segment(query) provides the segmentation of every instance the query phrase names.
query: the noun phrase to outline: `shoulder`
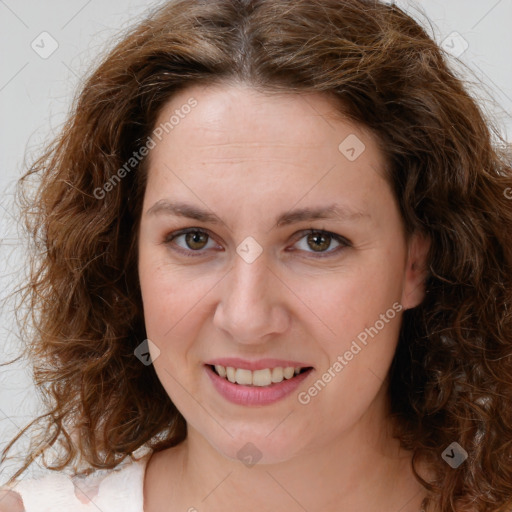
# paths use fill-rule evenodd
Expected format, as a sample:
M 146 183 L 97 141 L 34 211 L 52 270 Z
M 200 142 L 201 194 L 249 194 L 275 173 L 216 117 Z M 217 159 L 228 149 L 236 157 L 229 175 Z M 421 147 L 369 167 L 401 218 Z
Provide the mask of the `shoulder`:
M 91 503 L 101 510 L 108 510 L 112 512 L 143 512 L 143 488 L 145 469 L 151 453 L 133 460 L 129 457 L 112 470 L 97 470 L 87 475 L 71 475 L 60 472 L 47 473 L 37 478 L 24 478 L 7 487 L 0 488 L 0 512 L 52 512 L 63 510 L 70 512 L 81 510 L 83 506 Z
M 2 487 L 0 490 L 0 512 L 25 512 L 23 502 L 20 495 L 15 491 L 11 490 L 6 487 Z

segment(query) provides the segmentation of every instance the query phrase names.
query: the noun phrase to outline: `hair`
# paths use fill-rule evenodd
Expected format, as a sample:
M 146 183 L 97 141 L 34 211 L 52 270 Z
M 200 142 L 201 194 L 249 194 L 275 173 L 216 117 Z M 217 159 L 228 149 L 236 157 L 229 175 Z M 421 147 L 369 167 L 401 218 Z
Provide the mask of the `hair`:
M 421 232 L 431 238 L 425 300 L 415 308 L 404 312 L 397 350 L 389 373 L 389 397 L 397 438 L 412 454 L 413 473 L 428 491 L 424 507 L 443 512 L 466 509 L 501 512 L 512 506 L 512 201 L 508 198 L 512 183 L 511 157 L 500 146 L 503 140 L 449 65 L 449 59 L 422 27 L 399 7 L 370 0 L 176 0 L 160 6 L 128 32 L 88 77 L 73 103 L 72 111 L 58 136 L 19 180 L 22 214 L 33 244 L 30 259 L 30 281 L 20 290 L 27 312 L 22 324 L 32 328 L 23 348 L 46 409 L 7 444 L 0 463 L 21 435 L 36 424 L 42 426 L 40 435 L 32 438 L 29 453 L 10 483 L 28 468 L 34 458 L 60 443 L 60 456 L 49 469 L 62 470 L 81 458 L 94 468 L 113 468 L 142 445 L 157 451 L 174 446 L 186 439 L 186 422 L 166 393 L 153 368 L 142 364 L 133 352 L 146 337 L 137 269 L 137 236 L 147 172 L 147 156 L 98 198 L 98 193 L 149 139 L 161 109 L 176 92 L 194 84 L 206 85 L 243 83 L 265 93 L 325 93 L 344 117 L 371 130 L 384 156 L 386 177 L 396 197 L 407 233 Z M 454 440 L 469 453 L 464 463 L 453 470 L 440 455 Z M 433 471 L 428 481 L 416 469 L 421 460 Z M 30 194 L 28 185 L 33 177 L 39 185 Z

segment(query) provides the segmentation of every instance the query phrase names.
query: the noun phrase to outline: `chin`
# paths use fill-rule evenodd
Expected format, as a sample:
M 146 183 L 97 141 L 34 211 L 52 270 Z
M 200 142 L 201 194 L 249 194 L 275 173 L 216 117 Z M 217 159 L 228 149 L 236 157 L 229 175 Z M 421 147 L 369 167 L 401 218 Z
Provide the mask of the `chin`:
M 297 439 L 293 436 L 276 437 L 272 438 L 272 434 L 269 434 L 275 426 L 271 428 L 263 428 L 259 431 L 246 429 L 246 433 L 235 435 L 231 437 L 227 434 L 220 439 L 209 439 L 209 443 L 225 458 L 241 462 L 250 468 L 255 464 L 275 464 L 287 461 L 296 457 L 303 448 L 304 439 L 299 438 Z

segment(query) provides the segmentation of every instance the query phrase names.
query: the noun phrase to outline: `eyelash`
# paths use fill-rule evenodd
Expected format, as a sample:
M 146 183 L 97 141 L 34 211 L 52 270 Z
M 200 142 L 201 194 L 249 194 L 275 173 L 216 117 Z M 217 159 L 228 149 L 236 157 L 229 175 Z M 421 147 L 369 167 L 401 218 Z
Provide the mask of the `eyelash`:
M 317 253 L 311 252 L 314 258 L 325 258 L 338 253 L 343 249 L 352 246 L 351 242 L 345 238 L 334 233 L 321 229 L 310 229 L 299 231 L 300 236 L 297 239 L 295 243 L 301 240 L 306 236 L 310 234 L 314 234 L 325 235 L 341 244 L 335 249 Z M 205 234 L 209 237 L 208 242 L 213 238 L 208 230 L 197 228 L 187 228 L 172 233 L 166 236 L 164 240 L 164 244 L 169 245 L 178 237 L 190 233 L 201 233 Z M 202 255 L 204 249 L 198 250 L 186 250 L 178 246 L 171 249 L 187 257 L 198 257 Z

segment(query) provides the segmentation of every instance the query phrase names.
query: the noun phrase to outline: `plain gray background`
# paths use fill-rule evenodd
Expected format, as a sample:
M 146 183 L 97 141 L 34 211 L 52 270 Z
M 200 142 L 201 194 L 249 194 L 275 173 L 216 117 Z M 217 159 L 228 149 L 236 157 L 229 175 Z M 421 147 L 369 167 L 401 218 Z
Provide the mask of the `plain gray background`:
M 115 36 L 160 2 L 137 0 L 0 0 L 0 41 L 1 45 L 0 92 L 1 133 L 0 142 L 0 270 L 0 362 L 15 357 L 17 343 L 13 302 L 4 300 L 25 272 L 23 243 L 18 233 L 17 216 L 12 203 L 14 184 L 24 169 L 25 161 L 30 162 L 43 142 L 48 141 L 55 135 L 64 119 L 81 76 L 94 64 L 100 51 L 113 44 Z M 489 114 L 493 116 L 504 137 L 512 143 L 512 33 L 509 28 L 512 17 L 512 0 L 424 0 L 413 3 L 404 0 L 394 2 L 412 14 L 444 48 L 453 55 L 453 66 L 460 75 L 465 72 L 456 57 L 471 69 L 475 75 L 463 75 L 476 84 L 479 79 L 484 83 L 484 88 L 472 84 L 469 88 Z M 30 378 L 30 371 L 21 364 L 0 368 L 0 450 L 17 430 L 33 417 L 40 405 Z M 12 464 L 5 464 L 0 470 L 0 484 L 4 482 L 12 471 Z M 26 475 L 32 475 L 42 471 L 36 464 Z M 432 28 L 422 16 L 421 10 L 431 19 Z M 27 446 L 28 439 L 24 438 L 18 449 Z

